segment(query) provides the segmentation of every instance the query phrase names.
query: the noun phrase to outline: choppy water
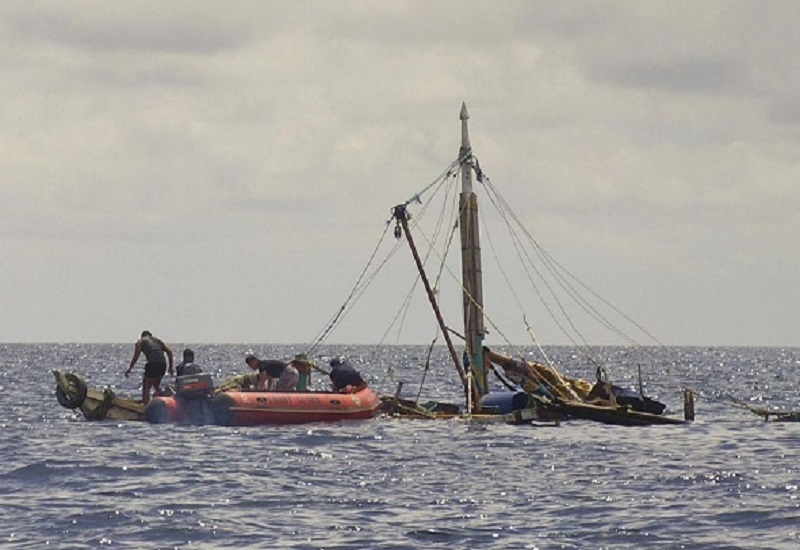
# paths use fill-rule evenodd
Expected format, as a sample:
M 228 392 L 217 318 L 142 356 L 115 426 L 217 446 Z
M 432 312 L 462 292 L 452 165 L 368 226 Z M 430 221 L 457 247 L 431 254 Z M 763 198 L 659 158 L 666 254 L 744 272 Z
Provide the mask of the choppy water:
M 0 384 L 4 412 L 0 426 L 0 547 L 19 548 L 366 548 L 800 548 L 800 424 L 766 424 L 747 411 L 731 406 L 725 397 L 756 398 L 755 403 L 800 408 L 800 349 L 672 348 L 654 350 L 661 366 L 652 368 L 642 351 L 606 348 L 613 381 L 634 385 L 636 365 L 643 364 L 648 393 L 668 403 L 672 411 L 681 411 L 679 388 L 686 384 L 699 390 L 696 423 L 684 426 L 626 428 L 571 421 L 558 427 L 473 426 L 458 422 L 403 421 L 387 419 L 336 424 L 248 428 L 171 426 L 108 422 L 90 423 L 56 403 L 51 367 L 78 372 L 94 386 L 114 385 L 120 394 L 138 395 L 137 380 L 122 378 L 133 345 L 0 345 Z M 406 381 L 404 396 L 416 395 L 426 349 L 413 347 L 394 348 L 375 358 L 367 347 L 325 349 L 371 362 L 362 369 L 379 392 L 393 393 L 398 380 Z M 200 364 L 214 365 L 218 377 L 242 371 L 245 346 L 195 345 Z M 457 401 L 457 378 L 438 349 L 422 397 Z M 593 370 L 566 349 L 554 348 L 548 351 L 569 375 L 592 376 Z M 252 346 L 265 355 L 288 357 L 297 350 L 287 347 Z

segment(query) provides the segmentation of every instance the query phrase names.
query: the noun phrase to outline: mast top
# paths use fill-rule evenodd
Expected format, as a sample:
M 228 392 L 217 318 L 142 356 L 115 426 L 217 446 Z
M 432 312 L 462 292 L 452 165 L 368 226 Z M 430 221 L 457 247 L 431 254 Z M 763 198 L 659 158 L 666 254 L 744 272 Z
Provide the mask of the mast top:
M 469 137 L 468 122 L 469 116 L 465 102 L 462 102 L 462 107 L 460 113 L 460 119 L 462 122 L 462 133 L 461 152 L 461 156 L 467 153 L 471 148 Z

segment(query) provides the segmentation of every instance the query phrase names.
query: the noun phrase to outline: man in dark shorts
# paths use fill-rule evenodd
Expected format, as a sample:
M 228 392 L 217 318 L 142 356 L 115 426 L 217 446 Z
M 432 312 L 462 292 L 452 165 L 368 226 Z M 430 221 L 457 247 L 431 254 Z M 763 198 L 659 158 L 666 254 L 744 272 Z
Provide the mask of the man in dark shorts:
M 143 331 L 140 338 L 136 343 L 133 357 L 125 374 L 127 378 L 143 352 L 147 361 L 145 367 L 142 385 L 142 402 L 146 405 L 150 399 L 150 390 L 154 389 L 156 397 L 162 394 L 160 383 L 168 368 L 169 375 L 173 375 L 173 355 L 171 349 L 161 340 L 155 337 L 148 331 Z M 165 358 L 165 353 L 168 360 L 168 367 Z
M 367 386 L 360 374 L 347 360 L 343 360 L 339 358 L 335 358 L 330 361 L 331 369 L 329 374 L 331 381 L 333 392 L 353 393 L 359 391 Z

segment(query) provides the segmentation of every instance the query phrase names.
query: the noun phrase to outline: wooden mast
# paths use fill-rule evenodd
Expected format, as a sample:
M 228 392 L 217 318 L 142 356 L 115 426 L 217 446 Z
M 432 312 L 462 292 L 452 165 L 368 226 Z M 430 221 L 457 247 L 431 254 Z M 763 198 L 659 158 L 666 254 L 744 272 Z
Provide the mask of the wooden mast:
M 468 120 L 469 116 L 464 102 L 460 114 L 462 137 L 459 155 L 462 184 L 462 191 L 459 199 L 462 258 L 463 307 L 466 344 L 465 355 L 469 357 L 470 369 L 467 374 L 471 375 L 475 394 L 478 399 L 488 392 L 486 366 L 483 350 L 483 343 L 485 335 L 483 304 L 482 276 L 477 197 L 473 190 L 472 150 L 469 139 Z

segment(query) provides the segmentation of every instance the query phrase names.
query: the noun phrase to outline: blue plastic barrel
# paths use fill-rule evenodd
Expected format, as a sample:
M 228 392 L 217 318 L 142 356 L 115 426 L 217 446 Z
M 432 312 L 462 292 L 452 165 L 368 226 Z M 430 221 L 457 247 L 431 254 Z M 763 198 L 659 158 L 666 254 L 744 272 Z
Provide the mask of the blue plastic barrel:
M 481 409 L 488 413 L 508 414 L 516 410 L 521 410 L 530 407 L 530 397 L 527 393 L 520 391 L 508 391 L 504 392 L 494 392 L 484 395 L 481 399 L 479 404 Z

